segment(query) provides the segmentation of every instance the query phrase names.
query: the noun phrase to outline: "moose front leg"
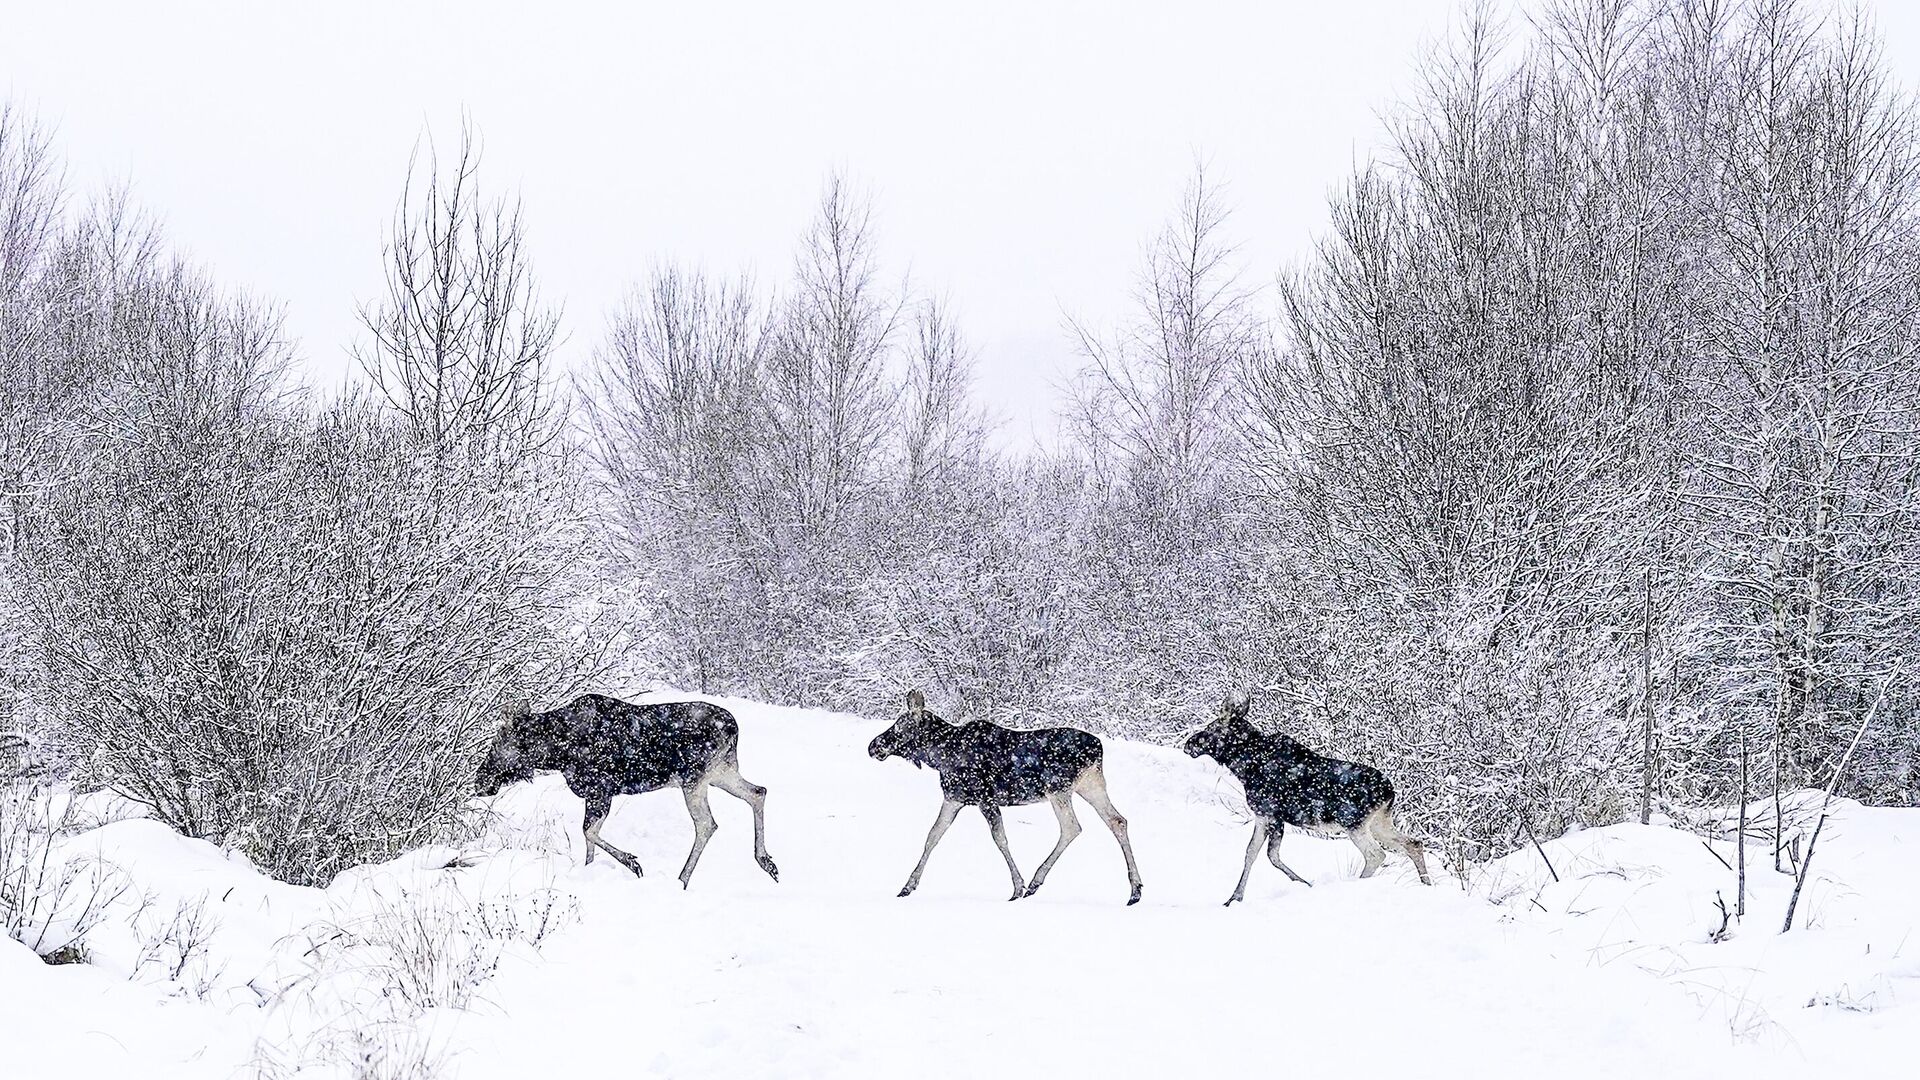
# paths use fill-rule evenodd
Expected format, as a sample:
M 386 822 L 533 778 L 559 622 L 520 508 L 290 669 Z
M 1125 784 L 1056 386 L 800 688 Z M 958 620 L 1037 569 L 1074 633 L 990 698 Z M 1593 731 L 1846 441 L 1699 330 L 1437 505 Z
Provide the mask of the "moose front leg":
M 1245 890 L 1254 862 L 1265 842 L 1269 828 L 1268 821 L 1256 819 L 1254 827 L 1254 831 L 1246 851 L 1243 870 L 1233 893 L 1223 906 L 1230 906 L 1233 902 L 1243 900 Z
M 928 834 L 922 855 L 906 883 L 897 895 L 901 897 L 909 896 L 917 887 L 932 852 L 955 819 L 962 808 L 963 804 L 950 800 L 944 800 L 934 823 Z
M 583 824 L 583 833 L 587 843 L 585 861 L 588 865 L 592 864 L 596 848 L 603 850 L 617 859 L 637 876 L 644 876 L 641 865 L 636 857 L 615 847 L 601 838 L 600 831 L 605 819 L 610 813 L 612 801 L 611 797 L 592 797 L 587 800 Z
M 1040 865 L 1030 880 L 1024 895 L 1031 896 L 1038 890 L 1055 864 L 1072 841 L 1082 830 L 1072 805 L 1072 794 L 1069 790 L 1049 794 L 1048 800 L 1056 815 L 1059 826 L 1059 837 L 1054 848 Z
M 1311 883 L 1296 873 L 1281 860 L 1280 849 L 1284 831 L 1284 822 L 1277 821 L 1272 825 L 1267 844 L 1267 851 L 1270 862 L 1294 882 L 1311 887 Z
M 1010 848 L 1004 825 L 1001 807 L 989 804 L 983 804 L 980 809 L 988 824 L 994 841 L 1005 859 L 1011 876 L 1013 890 L 1009 900 L 1018 900 L 1024 895 L 1026 886 Z
M 687 886 L 705 848 L 717 828 L 717 821 L 713 815 L 707 793 L 707 784 L 703 778 L 683 785 L 683 793 L 693 826 L 693 843 L 679 877 L 684 890 Z

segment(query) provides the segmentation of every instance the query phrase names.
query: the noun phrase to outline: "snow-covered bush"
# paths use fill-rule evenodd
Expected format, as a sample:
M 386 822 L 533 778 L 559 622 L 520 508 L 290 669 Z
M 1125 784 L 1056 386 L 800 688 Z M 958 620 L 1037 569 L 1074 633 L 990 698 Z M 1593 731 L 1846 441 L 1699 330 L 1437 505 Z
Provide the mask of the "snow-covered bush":
M 467 1008 L 480 988 L 494 974 L 507 950 L 517 945 L 536 948 L 552 934 L 578 920 L 578 900 L 551 888 L 485 899 L 472 898 L 447 871 L 417 887 L 394 886 L 374 889 L 339 918 L 308 929 L 301 955 L 310 966 L 305 982 L 319 992 L 358 995 L 359 1004 L 343 1010 L 342 1016 L 363 1016 L 377 1001 L 400 1017 L 416 1016 L 437 1008 Z
M 63 853 L 56 842 L 71 822 L 73 802 L 66 792 L 41 784 L 0 785 L 0 933 L 45 956 L 76 947 L 84 949 L 86 934 L 109 914 L 111 907 L 130 887 L 123 874 L 97 858 Z
M 446 1064 L 445 1048 L 435 1035 L 434 1017 L 472 1007 L 509 953 L 530 953 L 579 919 L 576 897 L 552 888 L 493 891 L 462 882 L 459 869 L 427 868 L 422 875 L 394 879 L 384 867 L 338 891 L 331 913 L 280 945 L 295 972 L 273 998 L 268 1035 L 256 1048 L 254 1067 L 264 1077 L 294 1076 L 311 1067 L 329 1075 L 417 1080 L 440 1075 Z
M 280 381 L 291 354 L 273 311 L 244 297 L 228 297 L 191 268 L 165 260 L 159 236 L 117 201 L 55 228 L 15 304 L 4 305 L 7 446 L 25 475 L 10 485 L 2 602 L 19 613 L 38 724 L 84 782 L 116 788 L 183 832 L 236 848 L 282 880 L 318 884 L 348 865 L 387 857 L 455 829 L 476 754 L 508 698 L 556 694 L 594 677 L 614 659 L 619 611 L 584 556 L 599 542 L 584 520 L 580 474 L 552 433 L 542 365 L 553 336 L 551 314 L 537 310 L 518 246 L 518 218 L 501 207 L 483 223 L 469 198 L 472 158 L 463 154 L 448 189 L 430 184 L 426 208 L 403 207 L 390 253 L 392 297 L 366 313 L 375 341 L 360 353 L 385 401 L 354 392 L 317 409 Z M 422 247 L 419 231 L 445 227 L 462 242 Z M 423 258 L 461 286 L 422 286 Z M 451 305 L 445 319 L 410 320 L 423 302 Z M 454 336 L 428 340 L 405 332 L 423 321 Z M 424 372 L 453 348 L 463 363 Z
M 205 998 L 221 983 L 223 968 L 209 948 L 219 924 L 216 916 L 208 910 L 205 893 L 188 901 L 179 901 L 167 908 L 154 898 L 147 897 L 130 919 L 138 947 L 131 974 L 134 979 L 150 979 L 169 983 L 195 997 Z
M 311 419 L 287 415 L 235 420 L 202 438 L 180 439 L 173 419 L 128 411 L 104 416 L 115 436 L 88 446 L 87 483 L 52 493 L 37 506 L 26 555 L 29 601 L 49 682 L 47 709 L 58 740 L 71 747 L 88 779 L 130 795 L 184 832 L 238 848 L 282 880 L 320 884 L 348 865 L 384 858 L 446 834 L 470 792 L 471 765 L 507 698 L 558 680 L 588 643 L 570 638 L 571 613 L 546 588 L 570 568 L 575 540 L 558 527 L 551 477 L 537 459 L 490 487 L 450 491 L 401 431 L 376 410 L 350 402 Z

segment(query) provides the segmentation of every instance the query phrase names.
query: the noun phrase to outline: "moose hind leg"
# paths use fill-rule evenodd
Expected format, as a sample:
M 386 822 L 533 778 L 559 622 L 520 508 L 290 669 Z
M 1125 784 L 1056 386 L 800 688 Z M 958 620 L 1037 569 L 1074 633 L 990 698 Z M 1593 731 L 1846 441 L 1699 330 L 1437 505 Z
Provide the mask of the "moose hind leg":
M 1106 790 L 1103 770 L 1099 762 L 1085 768 L 1076 779 L 1072 789 L 1088 802 L 1113 834 L 1122 851 L 1130 887 L 1129 905 L 1137 904 L 1141 898 L 1142 884 L 1129 837 L 1127 821 L 1114 806 Z
M 692 846 L 679 877 L 682 887 L 686 888 L 697 864 L 712 835 L 717 831 L 717 822 L 713 814 L 706 791 L 706 784 L 703 780 L 683 784 L 682 790 L 693 825 L 694 832 Z
M 1048 801 L 1055 813 L 1059 823 L 1060 833 L 1055 847 L 1036 870 L 1027 887 L 1024 895 L 1031 896 L 1038 890 L 1049 872 L 1068 846 L 1081 833 L 1081 827 L 1073 808 L 1071 791 L 1061 791 L 1049 794 Z
M 1012 879 L 1013 890 L 1009 900 L 1016 900 L 1025 895 L 1025 884 L 1010 848 L 1005 829 L 1002 811 L 1000 807 L 990 804 L 982 804 L 981 809 L 982 815 L 986 820 L 995 843 L 1005 859 Z
M 585 863 L 591 865 L 596 848 L 605 851 L 617 859 L 637 876 L 644 876 L 641 866 L 636 857 L 612 845 L 601 838 L 600 833 L 604 821 L 611 811 L 611 797 L 596 797 L 587 799 L 583 828 L 586 845 Z
M 1349 830 L 1347 835 L 1360 851 L 1363 858 L 1363 867 L 1358 877 L 1364 879 L 1370 877 L 1379 870 L 1385 859 L 1385 850 L 1373 834 L 1366 821 L 1359 826 Z
M 727 762 L 716 767 L 709 775 L 709 783 L 747 803 L 753 812 L 754 854 L 757 863 L 776 883 L 779 879 L 777 867 L 767 851 L 765 841 L 765 805 L 767 789 L 746 780 L 738 771 L 737 763 Z
M 1243 900 L 1245 888 L 1255 861 L 1268 835 L 1269 823 L 1263 819 L 1256 819 L 1253 832 L 1245 854 L 1243 869 L 1233 893 L 1223 906 L 1230 906 L 1233 902 Z
M 1388 850 L 1399 852 L 1409 858 L 1415 866 L 1420 881 L 1428 886 L 1432 884 L 1425 859 L 1423 845 L 1400 830 L 1393 820 L 1390 809 L 1383 807 L 1371 814 L 1368 820 L 1369 830 L 1379 843 Z
M 1280 857 L 1281 844 L 1284 833 L 1284 823 L 1277 821 L 1272 826 L 1267 841 L 1267 854 L 1270 862 L 1290 879 L 1296 883 L 1310 887 L 1312 883 L 1294 872 Z
M 944 800 L 927 837 L 922 854 L 906 883 L 897 895 L 902 898 L 908 896 L 916 890 L 932 852 L 960 812 L 963 804 L 950 800 Z

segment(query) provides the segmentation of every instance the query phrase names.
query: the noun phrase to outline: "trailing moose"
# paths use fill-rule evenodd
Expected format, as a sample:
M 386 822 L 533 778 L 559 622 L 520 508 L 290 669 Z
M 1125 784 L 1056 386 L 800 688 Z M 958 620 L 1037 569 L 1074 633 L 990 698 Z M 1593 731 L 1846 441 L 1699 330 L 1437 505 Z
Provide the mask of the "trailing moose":
M 1387 849 L 1409 856 L 1423 884 L 1431 884 L 1421 844 L 1400 831 L 1391 819 L 1395 791 L 1384 775 L 1371 766 L 1323 757 L 1284 734 L 1263 734 L 1246 719 L 1250 703 L 1247 693 L 1236 691 L 1228 697 L 1215 721 L 1190 736 L 1182 747 L 1191 757 L 1210 756 L 1229 770 L 1241 783 L 1255 823 L 1239 882 L 1226 904 L 1243 899 L 1248 878 L 1263 842 L 1270 862 L 1297 883 L 1309 884 L 1281 861 L 1280 846 L 1285 827 L 1292 824 L 1314 835 L 1331 838 L 1346 837 L 1359 848 L 1365 861 L 1359 877 L 1371 877 L 1383 863 Z
M 743 779 L 738 768 L 738 723 L 728 710 L 701 700 L 638 705 L 591 693 L 559 709 L 534 714 L 524 705 L 500 727 L 475 777 L 475 791 L 482 796 L 494 795 L 504 786 L 545 770 L 560 771 L 570 789 L 585 800 L 583 831 L 587 843 L 585 861 L 591 863 L 598 847 L 641 876 L 639 860 L 602 839 L 599 832 L 616 796 L 643 793 L 677 783 L 681 790 L 694 826 L 693 844 L 678 878 L 684 889 L 717 825 L 708 800 L 707 787 L 714 786 L 748 803 L 753 813 L 755 859 L 763 870 L 777 882 L 778 869 L 766 851 L 764 816 L 766 789 Z
M 916 889 L 932 852 L 963 807 L 978 806 L 1007 865 L 1014 885 L 1011 900 L 1033 895 L 1081 828 L 1071 802 L 1075 793 L 1088 802 L 1115 836 L 1124 857 L 1130 889 L 1129 906 L 1140 901 L 1142 887 L 1124 819 L 1107 796 L 1102 765 L 1104 753 L 1100 740 L 1090 733 L 1062 727 L 1017 731 L 979 720 L 957 727 L 926 711 L 923 695 L 916 689 L 907 695 L 907 711 L 870 743 L 868 753 L 878 761 L 895 755 L 938 771 L 944 799 L 920 858 L 898 896 L 907 897 Z M 1029 804 L 1046 799 L 1059 819 L 1060 835 L 1055 847 L 1025 884 L 1009 847 L 1001 814 L 1004 807 Z

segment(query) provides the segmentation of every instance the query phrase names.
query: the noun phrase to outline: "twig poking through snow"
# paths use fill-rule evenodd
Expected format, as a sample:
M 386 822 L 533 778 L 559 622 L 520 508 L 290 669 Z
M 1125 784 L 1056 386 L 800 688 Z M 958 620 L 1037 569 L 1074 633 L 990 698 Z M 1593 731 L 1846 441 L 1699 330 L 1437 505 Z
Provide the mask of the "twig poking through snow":
M 1892 682 L 1899 674 L 1901 665 L 1897 662 L 1886 678 L 1874 703 L 1863 717 L 1860 726 L 1831 777 L 1822 802 L 1821 811 L 1809 840 L 1804 860 L 1798 860 L 1796 869 L 1795 885 L 1789 899 L 1781 931 L 1782 935 L 1790 930 L 1800 894 L 1810 870 L 1815 846 L 1828 815 L 1828 807 L 1859 743 Z
M 1530 841 L 1556 883 L 1560 881 L 1559 877 L 1539 842 L 1530 823 L 1530 817 L 1523 808 L 1519 816 L 1521 823 Z
M 1719 927 L 1710 933 L 1708 940 L 1715 943 L 1723 942 L 1727 937 L 1731 915 L 1719 890 L 1716 890 L 1716 905 L 1722 916 L 1722 921 Z

